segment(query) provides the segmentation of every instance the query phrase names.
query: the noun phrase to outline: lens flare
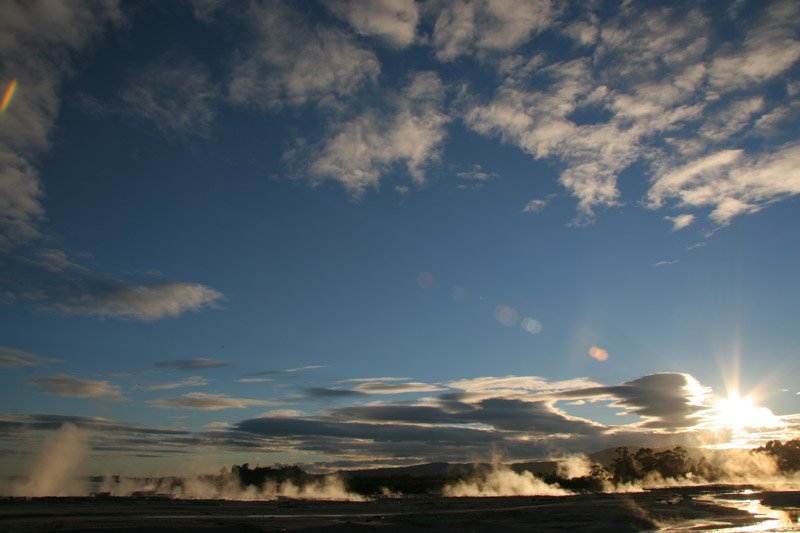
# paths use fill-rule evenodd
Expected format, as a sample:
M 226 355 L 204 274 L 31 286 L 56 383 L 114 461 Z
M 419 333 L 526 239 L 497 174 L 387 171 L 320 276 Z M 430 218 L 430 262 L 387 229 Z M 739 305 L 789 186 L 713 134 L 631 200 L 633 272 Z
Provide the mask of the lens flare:
M 12 100 L 17 88 L 17 80 L 13 79 L 8 85 L 4 93 L 3 94 L 2 101 L 0 101 L 0 113 L 4 113 L 9 106 Z

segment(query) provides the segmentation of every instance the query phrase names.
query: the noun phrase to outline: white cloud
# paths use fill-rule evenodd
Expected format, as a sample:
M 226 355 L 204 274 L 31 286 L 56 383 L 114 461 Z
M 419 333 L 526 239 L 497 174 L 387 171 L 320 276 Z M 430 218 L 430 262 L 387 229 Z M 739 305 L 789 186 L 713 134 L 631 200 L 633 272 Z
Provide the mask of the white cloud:
M 719 225 L 726 225 L 737 216 L 758 211 L 770 203 L 788 196 L 800 194 L 800 143 L 790 143 L 773 152 L 764 153 L 757 156 L 746 156 L 743 150 L 723 150 L 661 173 L 654 181 L 648 193 L 650 207 L 656 208 L 672 199 L 679 207 L 686 208 L 708 207 L 712 209 L 710 218 Z
M 606 63 L 606 77 L 611 83 L 616 76 L 625 76 L 635 81 L 657 79 L 664 68 L 679 72 L 688 65 L 695 65 L 701 61 L 709 45 L 709 20 L 700 10 L 691 9 L 691 4 L 678 4 L 668 7 L 647 9 L 638 3 L 630 3 L 621 7 L 618 14 L 601 27 L 597 52 L 598 58 Z M 685 81 L 676 76 L 669 85 L 679 85 Z
M 588 350 L 588 354 L 591 358 L 601 362 L 608 360 L 608 354 L 607 350 L 597 346 L 591 346 Z
M 717 113 L 709 114 L 707 121 L 700 129 L 699 133 L 703 136 L 713 141 L 718 142 L 726 140 L 734 134 L 744 129 L 752 123 L 752 117 L 761 111 L 764 106 L 764 99 L 760 96 L 755 96 L 749 98 L 738 100 L 728 103 L 724 109 Z
M 290 7 L 275 1 L 268 1 L 251 7 L 249 15 L 257 35 L 256 41 L 240 60 L 234 64 L 228 89 L 231 99 L 237 104 L 249 104 L 271 109 L 278 109 L 285 105 L 297 106 L 311 102 L 334 107 L 340 98 L 350 96 L 361 86 L 375 81 L 380 71 L 380 63 L 373 52 L 358 45 L 351 36 L 340 30 L 322 27 L 311 27 Z
M 483 377 L 459 380 L 447 383 L 448 387 L 469 392 L 502 391 L 510 390 L 529 391 L 555 391 L 598 386 L 596 382 L 583 378 L 560 381 L 549 381 L 543 378 L 535 376 L 506 376 L 504 377 Z
M 9 241 L 29 240 L 40 236 L 39 225 L 46 214 L 41 202 L 43 188 L 33 164 L 35 157 L 48 148 L 50 134 L 60 106 L 59 90 L 64 76 L 70 72 L 73 54 L 83 49 L 89 41 L 101 31 L 108 22 L 120 22 L 122 16 L 116 1 L 58 3 L 45 0 L 5 1 L 0 19 L 0 57 L 4 58 L 0 66 L 0 80 L 18 79 L 18 87 L 13 100 L 0 121 L 0 245 Z
M 459 0 L 444 4 L 436 19 L 433 38 L 437 58 L 444 61 L 452 60 L 460 55 L 498 51 L 509 51 L 527 42 L 531 36 L 549 26 L 552 21 L 553 9 L 550 0 Z
M 40 249 L 35 252 L 34 257 L 26 260 L 29 263 L 52 272 L 62 272 L 71 269 L 84 269 L 82 267 L 70 259 L 67 253 L 62 250 L 56 249 Z
M 102 284 L 87 290 L 79 290 L 69 291 L 59 296 L 57 300 L 42 307 L 43 310 L 55 311 L 67 315 L 78 315 L 106 318 L 118 318 L 154 321 L 170 317 L 175 318 L 188 311 L 196 311 L 204 307 L 213 306 L 223 299 L 223 294 L 209 287 L 201 284 L 171 282 L 137 286 L 131 286 L 116 284 Z
M 237 380 L 238 382 L 245 383 L 262 383 L 273 382 L 276 380 L 273 378 L 256 377 L 254 378 L 241 378 Z
M 80 379 L 70 375 L 64 374 L 55 375 L 27 380 L 26 383 L 34 384 L 38 386 L 43 393 L 69 397 L 90 398 L 105 398 L 119 400 L 123 398 L 120 387 L 103 380 L 88 380 Z
M 175 382 L 155 383 L 157 384 L 138 386 L 137 389 L 149 391 L 168 390 L 172 390 L 180 388 L 191 387 L 201 387 L 208 384 L 208 379 L 198 376 L 194 376 Z
M 658 267 L 669 266 L 675 264 L 676 264 L 680 261 L 677 260 L 663 260 L 657 262 L 653 264 L 654 267 Z
M 595 42 L 594 55 L 546 65 L 539 58 L 532 62 L 513 55 L 502 62 L 499 72 L 505 79 L 488 100 L 468 96 L 463 117 L 467 125 L 480 134 L 494 136 L 521 149 L 536 159 L 557 159 L 563 166 L 559 181 L 578 201 L 578 223 L 592 222 L 596 207 L 619 205 L 618 174 L 639 160 L 652 164 L 655 178 L 646 200 L 651 208 L 660 208 L 668 197 L 680 207 L 712 207 L 711 219 L 723 225 L 739 214 L 757 211 L 772 201 L 797 193 L 790 164 L 793 147 L 769 148 L 773 155 L 745 158 L 742 151 L 729 144 L 744 132 L 752 136 L 772 128 L 790 114 L 787 106 L 777 106 L 760 118 L 767 105 L 766 97 L 750 92 L 734 99 L 721 97 L 731 88 L 750 89 L 784 71 L 800 57 L 796 28 L 800 15 L 792 3 L 779 0 L 762 11 L 741 47 L 732 42 L 714 51 L 713 26 L 704 12 L 682 5 L 654 9 L 630 2 L 601 23 L 594 19 L 578 21 L 567 32 L 585 46 Z M 742 157 L 745 168 L 730 169 L 724 159 Z M 673 221 L 675 231 L 693 220 L 688 213 Z M 700 179 L 710 173 L 726 177 L 722 180 Z M 463 35 L 473 35 L 475 29 L 465 22 Z M 476 18 L 467 11 L 458 15 L 468 22 Z M 536 201 L 529 206 L 533 211 L 544 205 Z M 766 57 L 775 49 L 776 61 Z M 719 146 L 716 153 L 708 154 L 714 145 Z
M 668 216 L 664 219 L 669 221 L 673 223 L 672 231 L 675 232 L 687 227 L 694 222 L 695 216 L 691 214 L 684 213 L 673 217 Z
M 5 346 L 0 346 L 0 368 L 15 368 L 28 367 L 49 366 L 63 362 L 57 359 L 39 356 L 22 350 Z
M 522 212 L 527 213 L 536 213 L 542 211 L 547 205 L 547 201 L 542 199 L 531 199 L 523 208 Z
M 146 402 L 151 405 L 164 408 L 177 408 L 206 410 L 213 411 L 227 409 L 241 409 L 253 406 L 263 406 L 275 403 L 263 400 L 248 399 L 228 397 L 222 394 L 197 393 L 188 393 L 179 397 L 150 400 Z
M 414 0 L 373 0 L 366 2 L 355 0 L 326 0 L 326 6 L 336 15 L 348 21 L 359 34 L 378 37 L 394 47 L 403 48 L 414 42 L 416 35 L 416 30 L 419 20 L 419 11 Z
M 260 414 L 257 418 L 290 418 L 303 417 L 308 414 L 300 410 L 292 409 L 275 409 Z
M 389 382 L 371 381 L 357 385 L 353 390 L 369 394 L 393 394 L 423 392 L 430 392 L 443 390 L 441 386 L 419 382 Z
M 486 135 L 498 135 L 502 140 L 515 144 L 538 160 L 554 156 L 566 161 L 567 167 L 560 176 L 560 181 L 579 201 L 579 212 L 584 221 L 591 220 L 594 206 L 612 206 L 618 204 L 617 173 L 640 157 L 638 141 L 644 132 L 629 120 L 614 120 L 603 123 L 580 125 L 572 121 L 568 115 L 599 94 L 589 63 L 581 58 L 573 61 L 551 65 L 538 72 L 539 78 L 552 80 L 547 90 L 529 90 L 524 82 L 512 73 L 487 104 L 473 104 L 466 111 L 465 122 L 477 132 Z
M 439 146 L 446 134 L 444 125 L 450 120 L 441 110 L 444 94 L 443 84 L 434 72 L 417 73 L 401 93 L 391 97 L 391 113 L 372 108 L 334 128 L 324 142 L 318 153 L 314 154 L 307 170 L 313 180 L 317 182 L 327 179 L 333 179 L 344 185 L 354 198 L 361 198 L 368 187 L 378 188 L 381 177 L 392 169 L 394 165 L 404 163 L 407 171 L 417 184 L 425 181 L 424 166 L 438 158 Z
M 168 138 L 176 138 L 185 141 L 195 138 L 208 138 L 211 134 L 211 127 L 216 114 L 216 105 L 219 94 L 219 88 L 210 81 L 208 71 L 206 67 L 190 57 L 175 53 L 167 53 L 132 76 L 127 85 L 120 94 L 125 111 L 152 123 Z
M 490 172 L 485 172 L 480 164 L 474 164 L 472 170 L 463 172 L 459 172 L 455 175 L 458 177 L 467 180 L 471 180 L 481 182 L 486 181 L 490 179 L 500 176 L 496 173 Z
M 581 45 L 591 45 L 596 43 L 600 35 L 599 24 L 595 15 L 590 14 L 587 20 L 575 20 L 567 24 L 563 31 Z
M 765 9 L 749 32 L 742 46 L 733 52 L 718 54 L 711 63 L 709 73 L 711 86 L 721 91 L 728 91 L 744 87 L 754 83 L 761 83 L 782 74 L 800 58 L 800 42 L 797 37 L 797 27 L 800 22 L 800 13 L 794 0 L 784 0 L 773 3 Z

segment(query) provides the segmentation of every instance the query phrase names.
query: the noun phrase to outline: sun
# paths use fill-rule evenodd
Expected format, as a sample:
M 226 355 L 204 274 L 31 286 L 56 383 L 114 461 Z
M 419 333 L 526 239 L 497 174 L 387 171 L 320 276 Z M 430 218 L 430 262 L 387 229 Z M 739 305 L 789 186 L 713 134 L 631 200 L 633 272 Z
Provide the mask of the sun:
M 732 430 L 738 432 L 750 429 L 761 428 L 773 428 L 782 425 L 781 421 L 769 408 L 757 406 L 750 396 L 740 397 L 738 393 L 732 391 L 727 398 L 718 398 L 714 403 L 709 413 L 709 418 L 713 426 Z

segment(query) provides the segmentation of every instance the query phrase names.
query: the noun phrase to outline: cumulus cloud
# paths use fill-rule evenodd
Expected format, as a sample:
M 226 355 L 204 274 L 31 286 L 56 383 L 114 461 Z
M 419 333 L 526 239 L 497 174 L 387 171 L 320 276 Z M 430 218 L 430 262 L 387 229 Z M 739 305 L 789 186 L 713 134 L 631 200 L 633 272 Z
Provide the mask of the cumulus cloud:
M 63 362 L 57 359 L 39 356 L 22 350 L 5 346 L 0 346 L 0 367 L 9 368 L 48 366 Z
M 249 16 L 255 35 L 254 41 L 233 66 L 227 92 L 234 103 L 279 110 L 285 105 L 297 106 L 309 103 L 318 103 L 324 106 L 337 106 L 338 99 L 351 96 L 362 86 L 375 81 L 380 71 L 380 63 L 373 52 L 361 46 L 348 34 L 337 29 L 318 26 L 312 27 L 291 7 L 275 0 L 251 5 Z
M 156 399 L 145 402 L 156 407 L 169 408 L 192 409 L 214 411 L 228 409 L 241 409 L 253 406 L 264 406 L 274 404 L 274 402 L 263 400 L 238 398 L 230 397 L 221 394 L 201 393 L 197 392 L 195 393 L 188 393 L 178 397 Z
M 652 428 L 669 428 L 674 430 L 694 426 L 699 422 L 699 414 L 709 408 L 710 390 L 699 383 L 693 376 L 683 373 L 657 373 L 648 375 L 614 386 L 593 387 L 553 393 L 549 396 L 570 399 L 606 399 L 613 400 L 610 406 L 621 408 L 627 413 L 642 416 L 645 421 L 634 426 Z
M 165 360 L 156 362 L 154 366 L 161 367 L 174 368 L 180 370 L 195 370 L 221 367 L 230 364 L 225 361 L 206 358 L 193 358 L 191 359 L 181 359 Z
M 597 208 L 620 205 L 619 174 L 638 161 L 650 162 L 654 177 L 646 202 L 652 208 L 660 208 L 668 198 L 683 208 L 711 207 L 711 220 L 723 226 L 739 215 L 756 212 L 772 202 L 797 194 L 792 166 L 795 145 L 776 146 L 766 142 L 763 154 L 746 157 L 738 146 L 746 135 L 763 135 L 769 124 L 778 122 L 789 112 L 787 105 L 778 105 L 763 96 L 763 83 L 785 72 L 800 56 L 797 32 L 798 11 L 788 1 L 773 2 L 752 17 L 744 41 L 717 44 L 709 15 L 688 5 L 650 7 L 628 2 L 601 22 L 591 15 L 566 31 L 594 53 L 590 56 L 577 48 L 577 57 L 549 64 L 540 55 L 527 60 L 520 56 L 509 56 L 497 66 L 503 81 L 490 98 L 467 97 L 463 116 L 467 125 L 480 134 L 494 136 L 516 146 L 537 159 L 556 159 L 564 166 L 558 180 L 578 201 L 577 223 L 591 223 Z M 472 3 L 460 15 L 462 42 L 469 42 Z M 681 182 L 679 174 L 691 173 L 698 163 L 706 172 L 692 174 L 696 179 Z M 740 158 L 734 170 L 720 160 L 733 154 Z M 676 230 L 686 226 L 689 212 L 673 223 Z M 540 209 L 543 204 L 535 201 L 530 210 Z M 775 50 L 776 60 L 766 59 Z M 714 173 L 706 180 L 699 177 Z
M 84 398 L 105 398 L 117 400 L 123 399 L 122 393 L 120 387 L 103 380 L 85 380 L 66 374 L 57 374 L 50 376 L 27 380 L 26 383 L 37 385 L 43 393 L 62 396 Z
M 532 199 L 523 207 L 523 213 L 534 213 L 542 211 L 546 207 L 547 203 L 546 200 L 540 199 Z
M 608 352 L 604 349 L 600 347 L 596 346 L 591 346 L 588 350 L 588 354 L 591 358 L 602 362 L 608 360 Z
M 687 227 L 694 222 L 695 216 L 691 214 L 685 213 L 672 217 L 668 216 L 664 219 L 669 221 L 673 223 L 672 231 L 675 232 Z
M 113 0 L 59 4 L 41 0 L 4 2 L 0 31 L 4 37 L 0 42 L 0 56 L 4 57 L 0 70 L 0 80 L 18 79 L 18 89 L 12 103 L 6 111 L 0 124 L 0 244 L 33 239 L 41 235 L 39 226 L 46 215 L 41 201 L 44 191 L 34 164 L 35 158 L 49 147 L 50 134 L 58 114 L 60 103 L 59 91 L 65 76 L 70 73 L 73 55 L 80 51 L 110 23 L 120 23 L 123 18 L 117 2 Z
M 479 55 L 491 52 L 504 52 L 512 50 L 528 41 L 532 35 L 546 28 L 552 21 L 554 10 L 549 0 L 459 0 L 454 2 L 444 3 L 436 18 L 433 36 L 433 42 L 437 58 L 443 61 L 450 61 L 462 55 L 475 53 Z
M 327 0 L 326 5 L 333 13 L 347 21 L 359 34 L 378 37 L 390 45 L 397 48 L 403 48 L 413 43 L 416 37 L 416 30 L 420 16 L 415 0 L 376 0 L 369 2 L 363 2 L 348 0 Z
M 718 90 L 727 91 L 766 81 L 783 73 L 800 58 L 800 46 L 797 29 L 800 19 L 796 4 L 790 0 L 776 1 L 768 6 L 758 17 L 754 17 L 755 22 L 748 32 L 745 40 L 737 49 L 716 55 L 709 68 L 710 84 Z
M 168 318 L 175 318 L 188 311 L 197 311 L 205 307 L 213 306 L 223 299 L 223 294 L 203 284 L 171 282 L 142 285 L 125 285 L 115 282 L 101 282 L 88 285 L 66 287 L 58 294 L 53 294 L 51 302 L 40 306 L 44 310 L 54 311 L 66 315 L 74 315 L 107 318 L 118 318 L 152 321 Z
M 670 201 L 683 208 L 711 208 L 710 218 L 719 225 L 726 225 L 737 216 L 758 211 L 771 203 L 800 193 L 800 143 L 789 143 L 772 152 L 767 152 L 757 155 L 748 155 L 741 149 L 722 150 L 670 169 L 656 176 L 648 193 L 649 207 L 658 208 Z
M 340 183 L 357 199 L 364 195 L 368 188 L 377 188 L 383 175 L 392 170 L 395 165 L 403 164 L 415 183 L 425 182 L 425 166 L 438 159 L 439 147 L 446 134 L 445 127 L 449 119 L 441 110 L 444 97 L 444 85 L 436 73 L 424 72 L 415 75 L 401 92 L 390 97 L 389 111 L 373 108 L 368 109 L 352 119 L 333 127 L 327 136 L 318 152 L 314 153 L 306 171 L 314 183 L 332 179 Z
M 710 115 L 699 131 L 701 135 L 713 141 L 724 141 L 749 126 L 754 126 L 753 117 L 761 112 L 766 104 L 762 96 L 754 96 L 748 98 L 725 103 L 724 107 Z
M 617 205 L 619 193 L 616 186 L 616 174 L 638 158 L 637 143 L 639 132 L 619 121 L 587 125 L 576 124 L 568 117 L 581 102 L 589 98 L 597 85 L 587 61 L 580 59 L 550 66 L 541 70 L 540 76 L 552 80 L 547 90 L 529 90 L 524 82 L 510 76 L 487 104 L 474 103 L 467 108 L 465 122 L 477 132 L 486 135 L 496 135 L 505 141 L 516 145 L 537 159 L 557 156 L 568 162 L 568 168 L 561 173 L 561 183 L 579 199 L 579 208 L 584 217 L 591 217 L 596 205 Z
M 172 52 L 164 55 L 156 61 L 130 76 L 130 79 L 119 95 L 125 112 L 152 124 L 167 138 L 189 141 L 195 138 L 206 139 L 210 137 L 220 91 L 216 84 L 211 82 L 208 69 L 196 60 L 183 54 Z

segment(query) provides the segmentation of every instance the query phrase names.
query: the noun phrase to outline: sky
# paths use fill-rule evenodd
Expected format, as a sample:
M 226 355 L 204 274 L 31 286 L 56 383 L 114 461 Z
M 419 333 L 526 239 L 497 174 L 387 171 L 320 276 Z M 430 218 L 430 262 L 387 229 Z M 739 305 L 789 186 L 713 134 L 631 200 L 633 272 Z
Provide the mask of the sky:
M 624 445 L 746 446 L 799 436 L 800 424 L 800 334 L 798 330 L 800 243 L 800 4 L 791 0 L 716 2 L 557 2 L 545 0 L 194 1 L 144 2 L 29 0 L 0 4 L 0 450 L 0 473 L 20 474 L 49 433 L 68 422 L 91 432 L 90 472 L 194 470 L 238 463 L 299 463 L 324 468 L 490 459 L 523 460 Z

